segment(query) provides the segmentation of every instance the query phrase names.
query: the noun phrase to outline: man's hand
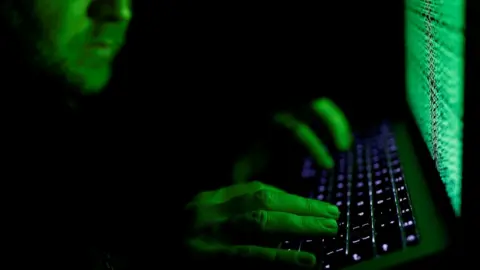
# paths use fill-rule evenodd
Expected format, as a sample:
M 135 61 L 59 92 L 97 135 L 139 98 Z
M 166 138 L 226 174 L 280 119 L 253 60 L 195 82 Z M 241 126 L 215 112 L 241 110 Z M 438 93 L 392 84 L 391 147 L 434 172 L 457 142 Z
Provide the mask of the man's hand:
M 240 263 L 280 263 L 294 266 L 311 267 L 317 263 L 314 255 L 306 252 L 288 251 L 275 248 L 276 244 L 285 239 L 294 239 L 298 237 L 310 237 L 319 238 L 325 235 L 334 235 L 338 232 L 336 220 L 339 216 L 338 208 L 327 203 L 292 195 L 273 187 L 257 182 L 250 183 L 234 185 L 214 191 L 200 193 L 192 202 L 188 204 L 187 209 L 193 218 L 192 226 L 187 243 L 190 250 L 194 257 L 201 260 L 210 259 L 214 260 L 223 259 Z
M 280 113 L 275 116 L 275 120 L 277 124 L 281 125 L 291 131 L 302 145 L 307 149 L 320 166 L 327 168 L 333 168 L 334 162 L 325 145 L 320 138 L 309 125 L 301 120 L 292 113 L 286 113 Z M 348 121 L 343 113 L 331 100 L 324 98 L 312 102 L 311 107 L 313 113 L 325 124 L 329 131 L 338 150 L 345 151 L 349 149 L 353 141 L 353 138 Z
M 342 111 L 330 100 L 326 98 L 320 98 L 311 103 L 307 109 L 309 115 L 305 116 L 293 111 L 277 113 L 274 118 L 275 125 L 286 131 L 304 148 L 310 153 L 320 167 L 327 168 L 333 168 L 334 162 L 323 139 L 330 137 L 333 141 L 334 147 L 341 151 L 346 151 L 351 147 L 353 140 L 353 136 L 348 122 Z M 274 150 L 271 147 L 283 149 L 287 141 L 273 145 L 262 141 L 252 146 L 246 154 L 238 159 L 234 166 L 233 175 L 233 183 L 244 183 L 249 181 L 252 176 L 260 174 L 270 167 L 278 168 L 277 164 L 271 164 Z M 327 134 L 318 134 L 318 130 L 313 129 L 311 121 L 312 119 L 316 122 L 321 122 L 326 128 Z M 288 155 L 288 152 L 283 151 L 282 153 Z M 278 160 L 283 158 L 277 156 Z M 272 134 L 274 137 L 278 134 Z

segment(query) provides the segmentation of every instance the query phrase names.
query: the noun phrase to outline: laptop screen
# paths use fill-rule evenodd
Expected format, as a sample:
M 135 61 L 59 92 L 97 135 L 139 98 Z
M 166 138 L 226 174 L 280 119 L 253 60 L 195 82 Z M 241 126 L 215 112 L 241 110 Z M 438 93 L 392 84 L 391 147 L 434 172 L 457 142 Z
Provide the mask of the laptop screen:
M 406 74 L 407 101 L 438 170 L 441 179 L 444 184 L 456 215 L 460 217 L 461 201 L 463 116 L 464 66 L 464 57 L 465 39 L 464 35 L 465 19 L 465 0 L 406 0 L 405 12 Z

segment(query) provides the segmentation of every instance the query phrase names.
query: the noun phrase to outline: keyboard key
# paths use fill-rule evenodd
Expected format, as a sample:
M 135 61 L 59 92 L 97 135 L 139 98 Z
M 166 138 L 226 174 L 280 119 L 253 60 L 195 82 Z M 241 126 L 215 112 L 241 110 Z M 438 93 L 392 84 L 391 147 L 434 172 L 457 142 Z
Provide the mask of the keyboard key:
M 391 170 L 395 179 L 395 177 L 403 176 L 403 173 L 400 166 L 393 166 Z
M 375 177 L 373 183 L 373 188 L 375 189 L 379 189 L 385 187 L 386 184 L 390 184 L 388 180 L 386 181 L 385 181 L 382 179 L 378 177 Z M 388 183 L 385 183 L 386 182 Z
M 401 215 L 402 221 L 407 222 L 412 221 L 413 223 L 413 215 L 412 211 L 408 208 L 407 209 L 401 210 Z
M 339 207 L 340 212 L 339 221 L 339 222 L 341 221 L 345 221 L 346 223 L 347 219 L 347 213 L 348 213 L 345 208 L 340 209 Z
M 374 215 L 376 218 L 385 217 L 385 218 L 396 217 L 397 215 L 396 205 L 395 204 L 393 198 L 389 199 L 391 200 L 377 200 L 374 204 Z
M 331 264 L 328 260 L 324 260 L 326 261 L 323 261 L 322 265 L 322 269 L 330 270 L 334 269 Z
M 361 225 L 356 225 L 351 227 L 350 236 L 351 239 L 360 239 L 364 237 L 372 234 L 372 227 L 370 222 L 368 222 Z
M 338 207 L 340 212 L 346 212 L 347 208 L 346 210 L 347 204 L 347 199 L 343 199 L 341 200 L 334 200 L 333 203 L 335 205 Z
M 382 254 L 386 254 L 393 251 L 398 250 L 398 248 L 394 249 L 392 249 L 391 245 L 390 245 L 387 243 L 377 243 L 377 254 L 382 255 Z
M 404 184 L 404 180 L 403 175 L 399 176 L 394 177 L 394 181 L 397 185 Z
M 350 222 L 352 225 L 353 226 L 360 226 L 366 223 L 372 222 L 371 221 L 371 219 L 370 210 L 366 211 L 365 211 L 354 213 L 350 216 Z
M 322 201 L 326 201 L 328 197 L 327 192 L 322 193 L 318 194 L 315 198 L 318 200 Z
M 354 207 L 357 206 L 358 206 L 358 202 L 363 201 L 363 203 L 364 205 L 369 207 L 370 199 L 369 193 L 368 190 L 364 190 L 366 191 L 356 191 L 352 192 L 351 202 L 352 202 Z
M 417 234 L 415 233 L 409 233 L 411 234 L 406 234 L 406 242 L 407 246 L 412 246 L 418 244 L 418 239 L 419 241 Z
M 322 241 L 320 240 L 305 240 L 301 243 L 300 250 L 303 251 L 308 252 L 316 255 L 320 255 L 322 251 Z
M 360 238 L 352 239 L 352 240 L 349 247 L 349 260 L 351 263 L 355 263 L 373 258 L 374 253 L 373 252 L 373 244 L 371 236 L 367 236 Z
M 291 251 L 298 251 L 300 247 L 300 242 L 298 241 L 284 241 L 281 245 L 281 249 L 283 249 Z
M 323 248 L 326 254 L 333 253 L 341 252 L 343 250 L 344 254 L 345 252 L 346 245 L 345 238 L 325 238 L 323 242 Z
M 399 204 L 401 210 L 410 209 L 411 207 L 410 201 L 407 195 L 405 190 L 405 192 L 401 191 L 403 192 L 398 192 Z
M 347 261 L 346 259 L 345 248 L 339 248 L 339 249 L 325 253 L 323 257 L 323 269 L 339 269 L 346 265 Z
M 386 208 L 387 207 L 393 207 L 391 206 L 395 204 L 394 198 L 394 194 L 391 188 L 392 187 L 384 187 L 386 188 L 374 189 L 373 197 L 374 205 L 374 206 Z
M 370 200 L 368 199 L 365 199 L 361 200 L 352 200 L 350 207 L 351 213 L 369 212 L 370 210 Z
M 383 254 L 397 250 L 403 248 L 403 243 L 400 228 L 398 224 L 398 219 L 385 219 L 381 218 L 380 220 L 377 220 L 375 228 L 376 232 L 376 236 L 377 252 L 379 254 Z
M 338 235 L 332 238 L 332 239 L 343 243 L 346 243 L 346 230 L 343 230 L 343 229 L 336 234 Z
M 385 196 L 382 198 L 374 198 L 374 202 L 373 203 L 374 209 L 379 209 L 392 208 L 396 208 L 395 206 L 394 197 L 385 197 Z
M 409 219 L 402 219 L 402 225 L 404 232 L 405 237 L 407 246 L 412 246 L 418 244 L 418 236 L 413 218 Z
M 371 225 L 370 227 L 368 223 L 364 225 L 366 226 L 357 226 L 353 227 L 350 233 L 350 238 L 351 242 L 357 242 L 357 240 L 367 239 L 372 236 L 372 230 Z
M 320 184 L 323 185 L 328 185 L 330 177 L 321 177 L 320 180 Z

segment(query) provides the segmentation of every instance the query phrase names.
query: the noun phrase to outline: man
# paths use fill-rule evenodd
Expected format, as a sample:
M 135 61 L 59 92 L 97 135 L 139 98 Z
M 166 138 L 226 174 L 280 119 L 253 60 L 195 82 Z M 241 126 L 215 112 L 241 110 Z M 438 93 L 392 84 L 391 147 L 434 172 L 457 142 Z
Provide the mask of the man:
M 26 242 L 20 248 L 28 249 L 26 262 L 37 260 L 37 264 L 56 265 L 68 259 L 68 264 L 78 264 L 86 268 L 92 268 L 92 264 L 102 268 L 120 256 L 110 255 L 115 245 L 106 230 L 116 233 L 117 228 L 111 228 L 112 223 L 120 219 L 107 201 L 113 198 L 100 190 L 119 176 L 109 168 L 123 166 L 116 157 L 116 140 L 122 140 L 118 122 L 112 123 L 106 113 L 111 107 L 101 95 L 112 75 L 112 63 L 125 42 L 126 32 L 132 17 L 131 0 L 100 1 L 84 0 L 0 0 L 0 14 L 2 70 L 2 118 L 5 142 L 4 155 L 12 157 L 4 164 L 10 176 L 9 188 L 13 192 L 23 179 L 41 179 L 21 188 L 22 192 L 12 195 L 24 202 L 25 206 L 16 206 L 11 221 L 13 229 L 26 224 L 32 219 L 37 220 L 23 233 L 19 233 L 20 241 L 12 239 L 12 243 Z M 52 255 L 43 254 L 45 243 L 52 247 Z M 128 144 L 124 143 L 121 151 L 129 152 Z M 109 193 L 114 193 L 113 187 L 108 187 Z M 83 228 L 80 233 L 72 233 L 79 228 Z M 66 237 L 62 232 L 72 230 Z M 19 218 L 18 213 L 24 213 L 24 218 Z M 107 172 L 111 178 L 106 179 Z
M 262 245 L 262 241 L 302 235 L 332 235 L 336 233 L 337 208 L 326 203 L 299 197 L 260 182 L 248 183 L 272 165 L 272 152 L 285 144 L 274 130 L 286 131 L 310 152 L 322 167 L 330 167 L 334 165 L 324 143 L 301 117 L 293 111 L 278 112 L 270 119 L 255 112 L 254 116 L 267 121 L 261 125 L 277 127 L 263 131 L 249 141 L 245 132 L 240 136 L 231 132 L 240 129 L 247 130 L 253 126 L 254 118 L 245 118 L 233 123 L 236 129 L 229 129 L 212 121 L 204 106 L 184 109 L 190 124 L 185 128 L 179 114 L 151 116 L 144 122 L 146 110 L 132 111 L 128 105 L 113 113 L 104 107 L 105 99 L 96 100 L 111 78 L 112 61 L 124 43 L 127 28 L 132 17 L 132 0 L 2 0 L 2 30 L 10 37 L 3 42 L 3 52 L 11 69 L 2 78 L 9 83 L 19 82 L 26 91 L 13 91 L 10 109 L 24 115 L 22 125 L 29 132 L 17 132 L 26 136 L 20 148 L 27 157 L 37 157 L 34 162 L 23 158 L 20 163 L 36 178 L 60 179 L 52 185 L 53 189 L 63 188 L 64 196 L 50 194 L 35 201 L 34 206 L 55 198 L 45 209 L 67 226 L 47 232 L 42 226 L 41 235 L 49 235 L 48 244 L 64 229 L 70 246 L 82 243 L 91 249 L 95 269 L 137 269 L 141 263 L 151 267 L 166 261 L 168 251 L 157 252 L 160 245 L 172 250 L 172 241 L 186 244 L 185 248 L 195 260 L 214 263 L 213 258 L 226 258 L 254 264 L 258 261 L 313 268 L 316 259 L 312 254 L 287 252 Z M 307 112 L 322 120 L 332 136 L 334 145 L 341 150 L 347 149 L 353 140 L 342 112 L 329 100 L 321 99 L 312 103 Z M 191 125 L 203 126 L 203 131 L 191 133 Z M 244 151 L 237 151 L 236 144 L 247 146 Z M 191 218 L 190 223 L 178 224 L 185 217 Z M 181 198 L 170 201 L 171 192 Z M 58 208 L 69 206 L 68 214 Z M 216 190 L 200 193 L 193 198 L 197 192 L 209 189 Z M 230 109 L 225 106 L 223 114 L 231 113 Z M 282 144 L 270 145 L 264 139 Z M 82 226 L 75 231 L 71 224 Z M 173 232 L 174 227 L 187 230 Z M 174 145 L 173 152 L 165 148 Z M 165 239 L 173 234 L 177 239 Z M 89 103 L 94 99 L 98 107 Z M 189 215 L 183 212 L 185 204 Z M 67 250 L 60 245 L 57 249 Z M 51 126 L 38 126 L 47 123 Z
M 4 22 L 8 24 L 14 35 L 23 47 L 24 51 L 21 57 L 29 60 L 30 67 L 64 82 L 75 90 L 84 95 L 98 94 L 107 84 L 111 76 L 111 63 L 125 41 L 126 32 L 132 17 L 131 0 L 115 1 L 50 1 L 46 0 L 26 1 L 4 1 L 2 9 Z

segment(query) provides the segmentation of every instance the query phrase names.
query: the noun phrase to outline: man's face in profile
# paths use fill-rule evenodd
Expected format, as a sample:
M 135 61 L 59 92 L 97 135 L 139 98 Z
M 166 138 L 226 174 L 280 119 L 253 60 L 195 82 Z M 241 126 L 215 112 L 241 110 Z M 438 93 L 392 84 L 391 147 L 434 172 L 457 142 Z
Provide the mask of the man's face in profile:
M 83 94 L 92 94 L 100 92 L 107 84 L 111 75 L 111 65 L 114 58 L 124 43 L 127 29 L 132 15 L 131 0 L 13 0 L 17 1 L 27 1 L 23 9 L 16 10 L 12 8 L 12 21 L 20 35 L 25 35 L 25 40 L 34 45 L 33 65 L 65 80 L 71 85 L 81 90 Z

